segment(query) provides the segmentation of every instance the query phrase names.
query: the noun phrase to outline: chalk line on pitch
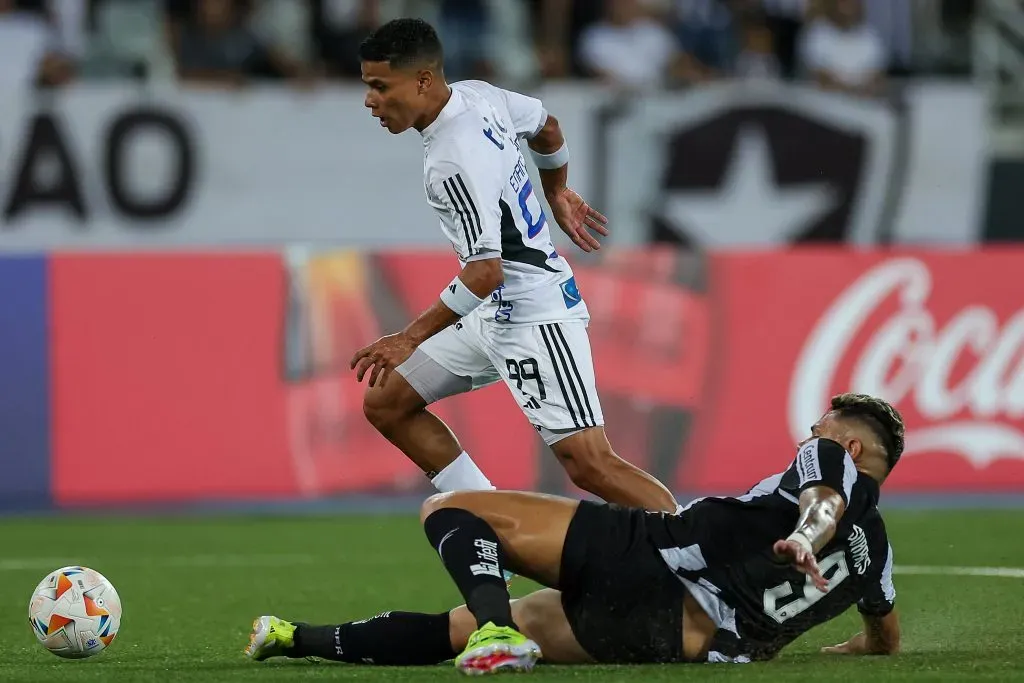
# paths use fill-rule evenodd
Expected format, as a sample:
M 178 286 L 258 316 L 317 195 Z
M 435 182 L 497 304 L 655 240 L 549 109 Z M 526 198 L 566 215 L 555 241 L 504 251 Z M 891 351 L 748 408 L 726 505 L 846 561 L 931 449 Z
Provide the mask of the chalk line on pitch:
M 314 563 L 317 558 L 311 555 L 289 554 L 276 555 L 272 554 L 224 554 L 201 554 L 199 555 L 161 557 L 153 556 L 134 559 L 118 558 L 102 564 L 118 567 L 173 567 L 177 568 L 206 567 L 266 567 L 289 566 Z M 64 558 L 12 558 L 0 560 L 0 571 L 52 570 L 62 567 L 83 564 L 82 559 Z M 88 566 L 94 557 L 83 563 Z
M 922 576 L 963 576 L 1009 578 L 1024 578 L 1024 568 L 998 567 L 936 566 L 930 566 L 894 565 L 893 573 L 899 575 Z

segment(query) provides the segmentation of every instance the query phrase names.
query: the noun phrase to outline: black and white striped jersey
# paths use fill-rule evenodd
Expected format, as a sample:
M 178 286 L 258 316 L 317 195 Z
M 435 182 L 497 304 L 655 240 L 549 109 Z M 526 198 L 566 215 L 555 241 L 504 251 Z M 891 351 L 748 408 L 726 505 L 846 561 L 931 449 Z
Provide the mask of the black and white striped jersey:
M 540 100 L 477 81 L 462 81 L 451 85 L 452 96 L 436 120 L 424 130 L 424 184 L 428 203 L 438 214 L 443 232 L 452 244 L 462 264 L 481 259 L 501 257 L 505 284 L 476 312 L 490 323 L 534 324 L 589 318 L 586 305 L 578 291 L 570 265 L 556 252 L 549 229 L 549 221 L 535 191 L 518 141 L 535 136 L 548 118 Z
M 862 613 L 881 616 L 892 610 L 896 596 L 892 578 L 893 555 L 877 505 L 880 487 L 874 479 L 857 471 L 850 455 L 835 441 L 817 437 L 801 445 L 793 462 L 784 472 L 764 479 L 743 496 L 699 499 L 675 516 L 665 515 L 650 525 L 651 536 L 665 561 L 720 628 L 709 658 L 714 661 L 742 661 L 771 658 L 782 648 L 804 632 L 835 617 L 856 604 Z M 816 555 L 821 572 L 829 582 L 828 591 L 822 594 L 804 574 L 775 560 L 772 545 L 792 533 L 799 518 L 799 496 L 807 487 L 825 485 L 840 493 L 847 506 L 832 541 Z

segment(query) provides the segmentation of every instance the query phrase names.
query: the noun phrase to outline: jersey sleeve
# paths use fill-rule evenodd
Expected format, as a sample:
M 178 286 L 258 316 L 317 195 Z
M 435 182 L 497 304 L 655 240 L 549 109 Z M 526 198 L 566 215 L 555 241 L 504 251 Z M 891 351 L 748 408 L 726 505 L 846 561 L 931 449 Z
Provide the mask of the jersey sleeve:
M 490 177 L 487 173 L 471 173 L 459 164 L 445 163 L 437 168 L 429 184 L 429 192 L 431 203 L 439 215 L 443 229 L 453 245 L 461 260 L 465 262 L 501 256 L 501 217 L 499 201 L 501 193 L 501 186 L 490 187 L 479 179 Z
M 517 137 L 530 139 L 537 135 L 546 123 L 548 115 L 540 100 L 517 92 L 499 89 L 505 100 Z
M 797 487 L 800 493 L 809 488 L 816 486 L 826 486 L 838 492 L 846 505 L 850 504 L 852 490 L 857 478 L 857 471 L 851 457 L 839 443 L 826 438 L 817 438 L 806 443 L 799 449 L 795 462 L 795 468 L 799 481 Z
M 540 100 L 520 93 L 503 89 L 483 81 L 463 81 L 462 83 L 483 95 L 494 104 L 499 100 L 503 103 L 513 126 L 517 137 L 530 139 L 537 135 L 547 121 L 548 115 Z
M 884 617 L 894 609 L 896 593 L 892 578 L 893 560 L 893 551 L 891 545 L 887 544 L 884 562 L 880 573 L 876 574 L 868 584 L 864 595 L 857 603 L 858 611 L 865 616 Z

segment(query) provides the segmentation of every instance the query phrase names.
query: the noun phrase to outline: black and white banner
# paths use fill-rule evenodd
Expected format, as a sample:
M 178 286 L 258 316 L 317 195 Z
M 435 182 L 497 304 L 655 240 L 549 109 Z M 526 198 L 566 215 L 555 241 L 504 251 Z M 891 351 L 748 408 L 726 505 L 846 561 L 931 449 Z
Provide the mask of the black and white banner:
M 630 103 L 609 120 L 606 130 L 609 162 L 602 185 L 613 224 L 643 217 L 649 240 L 707 247 L 765 247 L 788 243 L 845 242 L 860 245 L 887 243 L 963 243 L 978 240 L 988 178 L 986 144 L 987 100 L 983 92 L 970 86 L 930 84 L 905 86 L 896 101 L 863 99 L 806 88 L 764 83 L 726 83 Z

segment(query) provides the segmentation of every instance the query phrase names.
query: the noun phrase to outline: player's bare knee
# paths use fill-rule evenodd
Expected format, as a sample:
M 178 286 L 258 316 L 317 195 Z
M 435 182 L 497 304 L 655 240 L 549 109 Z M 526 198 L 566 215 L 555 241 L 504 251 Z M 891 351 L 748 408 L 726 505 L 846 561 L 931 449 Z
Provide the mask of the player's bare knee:
M 400 390 L 387 385 L 383 387 L 368 388 L 364 395 L 363 404 L 363 413 L 367 420 L 382 434 L 386 434 L 396 429 L 403 422 L 424 406 L 421 401 L 417 402 Z
M 448 492 L 444 493 L 437 493 L 430 496 L 421 504 L 420 517 L 421 522 L 425 521 L 431 514 L 443 508 L 453 507 L 457 507 L 459 492 Z

